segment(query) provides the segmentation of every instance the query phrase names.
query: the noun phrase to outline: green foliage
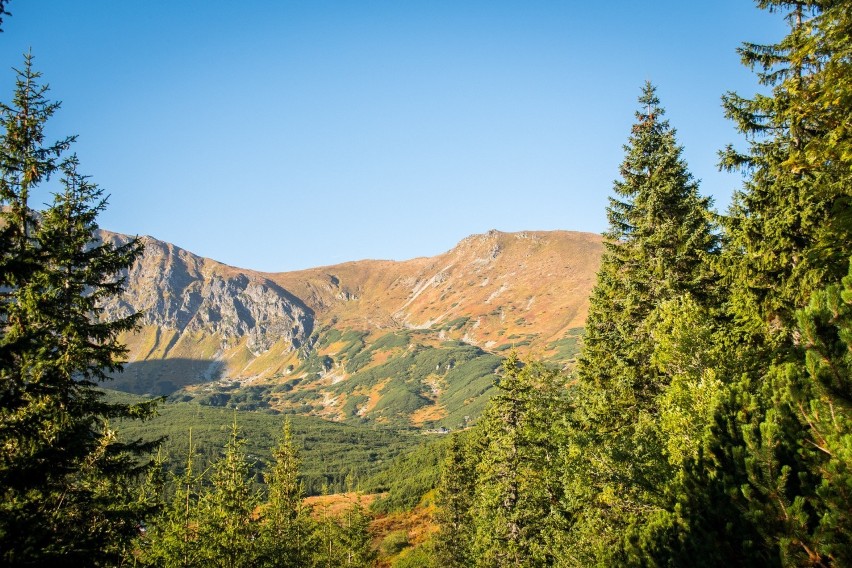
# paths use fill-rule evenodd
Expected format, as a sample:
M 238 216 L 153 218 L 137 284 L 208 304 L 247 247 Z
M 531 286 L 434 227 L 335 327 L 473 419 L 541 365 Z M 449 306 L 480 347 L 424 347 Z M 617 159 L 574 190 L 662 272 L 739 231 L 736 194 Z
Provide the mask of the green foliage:
M 206 565 L 227 568 L 256 566 L 260 554 L 257 537 L 260 532 L 260 521 L 255 515 L 255 509 L 261 501 L 251 482 L 250 469 L 244 449 L 244 442 L 239 439 L 235 414 L 232 431 L 223 455 L 214 465 L 209 487 L 204 491 L 199 502 L 198 538 L 202 545 L 202 562 Z
M 392 332 L 394 333 L 389 333 L 377 339 L 370 347 L 370 351 L 391 350 L 397 348 L 403 348 L 409 346 L 411 339 L 411 334 L 407 332 Z
M 369 532 L 369 516 L 362 506 L 357 502 L 341 516 L 342 536 L 342 548 L 344 552 L 342 565 L 363 568 L 370 568 L 377 555 L 375 550 L 373 550 L 371 536 Z
M 451 428 L 464 427 L 480 416 L 490 395 L 493 372 L 500 366 L 500 358 L 477 347 L 458 341 L 445 341 L 435 346 L 421 337 L 419 332 L 411 330 L 393 332 L 383 335 L 365 347 L 365 332 L 330 330 L 318 332 L 317 349 L 308 349 L 296 372 L 301 375 L 276 384 L 256 384 L 243 386 L 236 382 L 211 384 L 198 391 L 179 390 L 170 396 L 168 400 L 179 402 L 195 401 L 203 405 L 248 410 L 260 410 L 275 414 L 274 399 L 287 405 L 285 414 L 310 414 L 327 410 L 323 393 L 315 387 L 324 375 L 343 366 L 352 376 L 329 386 L 332 393 L 344 395 L 340 411 L 344 420 L 353 423 L 377 422 L 399 426 L 411 426 L 411 414 L 431 406 L 436 407 L 435 418 L 422 425 L 426 427 L 443 426 Z M 336 352 L 329 355 L 320 352 L 333 344 Z M 378 393 L 372 390 L 381 382 L 386 382 Z M 385 362 L 377 365 L 372 363 L 378 356 Z M 377 394 L 379 398 L 377 405 L 371 402 Z
M 473 510 L 480 515 L 473 548 L 486 551 L 485 558 L 496 552 L 498 563 L 518 566 L 518 559 L 526 566 L 544 566 L 553 562 L 558 533 L 564 530 L 561 513 L 553 506 L 561 500 L 563 489 L 556 466 L 558 452 L 557 439 L 550 435 L 552 426 L 560 420 L 567 410 L 565 397 L 565 376 L 535 361 L 522 365 L 511 357 L 504 365 L 505 376 L 497 385 L 500 390 L 493 407 L 493 415 L 498 421 L 498 430 L 490 430 L 486 438 L 488 445 L 483 448 L 483 457 L 476 469 L 478 475 L 497 476 L 493 483 L 479 485 Z M 495 464 L 494 458 L 504 453 L 510 458 L 507 463 L 515 465 Z M 505 542 L 509 545 L 500 552 L 489 548 L 491 543 L 499 545 Z M 509 506 L 512 498 L 516 499 L 514 506 Z
M 367 346 L 367 331 L 326 329 L 315 332 L 302 350 L 301 376 L 275 387 L 276 394 L 310 412 L 321 396 L 296 387 L 342 365 L 353 376 L 332 388 L 346 398 L 346 418 L 358 422 L 376 387 L 384 390 L 369 419 L 401 424 L 402 417 L 436 404 L 448 413 L 435 423 L 459 429 L 483 414 L 472 430 L 426 441 L 407 431 L 359 428 L 293 416 L 291 424 L 269 414 L 240 412 L 246 438 L 239 439 L 233 414 L 211 405 L 251 410 L 268 407 L 273 388 L 218 386 L 197 404 L 169 403 L 148 424 L 129 421 L 150 414 L 152 402 L 94 388 L 120 367 L 124 350 L 114 339 L 135 326 L 136 314 L 110 323 L 98 319 L 100 302 L 122 291 L 120 274 L 140 252 L 137 240 L 118 247 L 93 240 L 97 216 L 105 206 L 100 190 L 79 173 L 76 157 L 63 157 L 73 138 L 44 145 L 44 123 L 59 106 L 47 100 L 28 56 L 11 104 L 0 106 L 0 416 L 0 556 L 8 565 L 114 565 L 123 561 L 152 566 L 371 566 L 375 561 L 367 513 L 357 501 L 340 516 L 311 519 L 302 495 L 361 486 L 388 493 L 374 504 L 376 512 L 404 511 L 436 487 L 436 536 L 412 548 L 405 531 L 391 532 L 379 545 L 395 566 L 852 566 L 852 177 L 850 1 L 759 0 L 758 7 L 785 14 L 791 31 L 775 45 L 745 44 L 739 53 L 769 92 L 750 99 L 726 94 L 724 110 L 748 140 L 748 150 L 722 152 L 723 166 L 746 174 L 719 236 L 706 199 L 700 196 L 651 84 L 645 86 L 608 213 L 610 228 L 584 335 L 577 329 L 546 346 L 564 361 L 583 349 L 574 376 L 510 355 L 497 378 L 500 358 L 458 341 L 427 345 L 415 330 L 390 332 Z M 53 175 L 62 176 L 53 204 L 39 216 L 28 206 L 31 193 Z M 145 468 L 146 439 L 169 435 L 171 454 Z M 470 318 L 463 317 L 444 323 L 443 332 L 464 329 Z
M 564 362 L 573 361 L 580 352 L 582 344 L 582 336 L 583 328 L 569 330 L 569 334 L 562 338 L 547 344 L 547 349 L 556 351 L 551 359 L 558 362 Z
M 135 327 L 138 313 L 112 321 L 101 321 L 102 302 L 121 293 L 125 281 L 120 277 L 142 250 L 138 240 L 116 246 L 96 240 L 97 218 L 106 205 L 102 191 L 79 172 L 76 156 L 63 156 L 73 141 L 73 136 L 45 146 L 45 123 L 60 106 L 46 98 L 47 88 L 32 67 L 32 55 L 26 55 L 23 69 L 18 72 L 13 103 L 0 105 L 0 361 L 0 507 L 0 557 L 5 565 L 57 563 L 100 565 L 116 563 L 136 533 L 138 521 L 150 510 L 151 502 L 137 499 L 133 483 L 145 471 L 145 457 L 156 444 L 139 441 L 119 441 L 110 420 L 142 418 L 151 413 L 152 402 L 133 405 L 106 402 L 95 385 L 120 368 L 125 351 L 115 337 Z M 39 216 L 29 205 L 30 195 L 53 175 L 61 176 L 60 188 L 49 207 Z
M 378 416 L 395 416 L 398 420 L 403 417 L 406 418 L 422 407 L 429 405 L 432 401 L 422 393 L 422 387 L 413 380 L 409 384 L 401 385 L 394 385 L 393 387 L 383 390 L 383 396 L 375 406 L 371 412 Z
M 260 502 L 260 496 L 252 486 L 249 463 L 243 450 L 244 442 L 239 438 L 235 415 L 232 429 L 223 453 L 213 465 L 208 484 L 203 474 L 194 474 L 194 449 L 189 445 L 185 471 L 181 477 L 173 476 L 173 498 L 164 504 L 158 516 L 151 518 L 146 532 L 138 541 L 138 548 L 133 552 L 134 562 L 143 566 L 221 566 L 226 567 L 257 566 L 261 557 L 263 540 L 257 538 L 262 526 L 254 511 Z
M 744 64 L 756 71 L 761 84 L 771 88 L 771 94 L 746 99 L 729 92 L 723 99 L 726 114 L 749 140 L 748 152 L 740 152 L 729 146 L 722 155 L 722 166 L 748 173 L 744 189 L 735 195 L 726 233 L 731 242 L 726 267 L 732 274 L 732 309 L 749 327 L 744 331 L 763 334 L 764 322 L 772 322 L 772 336 L 787 334 L 795 324 L 795 311 L 806 306 L 811 293 L 830 282 L 837 282 L 846 273 L 852 225 L 848 179 L 851 156 L 839 148 L 848 147 L 849 133 L 842 134 L 835 120 L 851 112 L 840 102 L 848 99 L 850 91 L 849 78 L 848 42 L 839 40 L 850 30 L 850 16 L 845 2 L 787 2 L 773 0 L 762 3 L 764 8 L 785 13 L 790 26 L 789 34 L 775 45 L 744 44 L 740 51 Z
M 332 358 L 326 355 L 321 355 L 316 351 L 311 351 L 307 357 L 303 361 L 298 370 L 302 373 L 306 373 L 310 375 L 317 375 L 333 368 L 334 362 Z
M 796 313 L 805 351 L 805 367 L 788 364 L 782 385 L 785 402 L 798 412 L 796 416 L 804 435 L 799 446 L 802 458 L 813 477 L 813 484 L 806 498 L 808 508 L 812 510 L 813 519 L 807 519 L 812 525 L 808 539 L 818 544 L 818 551 L 838 565 L 852 564 L 852 510 L 849 506 L 852 501 L 852 399 L 852 267 L 849 274 L 843 279 L 842 286 L 829 286 L 823 291 L 814 294 L 808 307 Z
M 646 83 L 621 169 L 622 179 L 616 182 L 608 213 L 610 229 L 598 281 L 591 298 L 583 350 L 577 369 L 578 381 L 572 392 L 574 404 L 564 435 L 565 508 L 571 523 L 564 540 L 565 554 L 592 565 L 627 564 L 636 544 L 650 539 L 649 534 L 677 534 L 680 521 L 670 495 L 677 495 L 680 471 L 701 450 L 717 404 L 719 384 L 710 369 L 714 359 L 703 344 L 713 333 L 717 289 L 711 264 L 719 246 L 710 220 L 709 199 L 701 197 L 681 157 L 681 152 L 652 86 Z
M 447 568 L 447 564 L 441 564 L 439 560 L 435 558 L 432 548 L 432 542 L 428 541 L 426 543 L 406 550 L 392 562 L 392 568 Z
M 501 367 L 501 358 L 488 354 L 480 354 L 475 358 L 458 363 L 449 370 L 444 378 L 445 388 L 439 399 L 442 405 L 449 410 L 448 415 L 437 423 L 453 429 L 466 426 L 482 415 L 493 391 L 495 372 Z M 466 345 L 465 350 L 471 347 Z
M 203 552 L 202 543 L 198 537 L 200 521 L 199 501 L 202 489 L 202 479 L 194 467 L 194 448 L 190 437 L 183 476 L 171 474 L 172 494 L 171 500 L 161 499 L 161 505 L 156 515 L 149 517 L 145 533 L 137 541 L 137 549 L 131 552 L 141 566 L 172 566 L 189 567 L 202 565 Z M 157 469 L 153 470 L 157 477 L 149 480 L 147 491 L 161 497 L 165 495 L 165 473 L 162 462 L 158 460 Z
M 449 443 L 449 436 L 440 436 L 422 443 L 412 450 L 397 457 L 387 469 L 367 479 L 362 486 L 363 490 L 370 493 L 387 493 L 373 503 L 372 509 L 380 514 L 395 511 L 410 510 L 421 501 L 422 497 L 436 487 L 440 471 L 440 466 Z
M 369 414 L 372 420 L 383 419 L 392 423 L 407 423 L 410 414 L 423 407 L 433 404 L 433 393 L 427 384 L 430 379 L 440 381 L 442 390 L 436 402 L 453 411 L 438 423 L 454 427 L 462 424 L 464 415 L 477 416 L 487 399 L 479 400 L 491 387 L 493 372 L 499 365 L 499 358 L 471 345 L 457 342 L 447 342 L 436 348 L 417 344 L 410 345 L 406 350 L 382 364 L 357 372 L 348 379 L 334 386 L 334 391 L 344 394 L 368 390 L 385 380 L 390 380 L 381 392 L 382 398 Z M 401 342 L 394 333 L 383 337 L 383 345 L 396 345 Z M 369 361 L 374 352 L 375 344 L 363 352 Z M 477 401 L 474 405 L 465 408 L 466 403 Z M 355 413 L 357 406 L 353 403 L 351 413 Z
M 376 551 L 372 549 L 369 531 L 369 518 L 361 505 L 355 501 L 339 518 L 331 517 L 326 511 L 318 524 L 318 528 L 312 536 L 311 548 L 314 552 L 311 566 L 318 568 L 336 568 L 342 566 L 351 566 L 359 568 L 367 568 L 371 566 L 376 557 Z
M 330 422 L 318 418 L 299 416 L 289 416 L 285 419 L 291 423 L 294 442 L 301 448 L 302 458 L 301 478 L 307 495 L 319 495 L 325 485 L 333 492 L 346 491 L 346 476 L 354 474 L 356 479 L 365 479 L 389 467 L 395 457 L 418 445 L 421 439 L 416 433 L 397 429 L 377 427 L 360 427 Z M 235 411 L 189 403 L 170 403 L 159 405 L 157 416 L 148 421 L 122 424 L 122 434 L 126 439 L 167 437 L 163 448 L 166 470 L 181 473 L 185 462 L 183 458 L 190 431 L 197 456 L 197 467 L 202 471 L 211 466 L 219 456 L 223 438 L 230 429 Z M 268 469 L 273 460 L 273 441 L 278 439 L 285 417 L 258 412 L 239 412 L 239 423 L 244 436 L 246 454 L 252 457 L 254 473 Z M 135 396 L 108 390 L 109 399 L 128 401 L 140 400 Z
M 309 545 L 316 527 L 302 501 L 302 489 L 298 477 L 299 462 L 289 423 L 285 424 L 279 445 L 275 451 L 275 463 L 267 475 L 267 491 L 265 500 L 252 483 L 253 475 L 244 449 L 245 441 L 239 438 L 235 413 L 230 435 L 224 450 L 208 472 L 196 475 L 193 468 L 194 451 L 190 445 L 186 469 L 182 476 L 173 475 L 173 496 L 162 508 L 160 514 L 151 519 L 147 532 L 139 538 L 132 560 L 135 566 L 287 566 L 298 567 L 310 565 Z
M 468 316 L 463 316 L 445 323 L 440 329 L 446 331 L 452 331 L 461 329 L 472 319 Z
M 383 554 L 388 557 L 397 555 L 404 549 L 410 546 L 407 530 L 398 530 L 390 533 L 382 540 L 380 547 Z
M 367 337 L 368 333 L 350 330 L 346 332 L 340 337 L 339 341 L 347 343 L 347 346 L 340 352 L 343 360 L 347 362 L 352 361 L 355 357 L 365 346 L 364 338 Z
M 852 508 L 849 469 L 849 379 L 848 306 L 839 280 L 849 269 L 851 223 L 848 133 L 836 127 L 850 109 L 834 105 L 850 97 L 848 35 L 850 29 L 849 2 L 792 2 L 768 0 L 758 6 L 783 13 L 791 26 L 788 35 L 774 45 L 745 44 L 739 54 L 772 92 L 748 100 L 730 92 L 724 99 L 725 111 L 750 142 L 745 154 L 729 148 L 722 154 L 723 165 L 746 174 L 744 189 L 736 195 L 725 225 L 723 256 L 717 264 L 726 286 L 721 310 L 694 292 L 645 307 L 652 310 L 638 331 L 649 330 L 654 340 L 649 360 L 655 373 L 647 374 L 634 356 L 612 376 L 629 377 L 631 373 L 665 378 L 648 423 L 641 441 L 659 444 L 660 458 L 637 462 L 635 450 L 626 453 L 650 497 L 637 502 L 653 505 L 615 532 L 614 548 L 591 536 L 614 525 L 602 515 L 589 521 L 590 558 L 625 564 L 781 565 L 788 566 L 849 564 L 849 513 Z M 633 482 L 611 493 L 629 496 Z M 612 501 L 617 511 L 626 509 L 623 497 Z M 588 472 L 572 471 L 571 476 L 581 480 Z M 640 411 L 637 432 L 645 419 Z
M 770 45 L 746 44 L 739 50 L 745 64 L 754 70 L 771 93 L 746 99 L 730 92 L 724 99 L 726 113 L 750 142 L 746 153 L 729 148 L 722 155 L 723 165 L 748 174 L 743 190 L 736 195 L 726 227 L 727 246 L 722 268 L 730 284 L 728 310 L 731 324 L 721 345 L 738 364 L 724 375 L 729 390 L 719 415 L 720 435 L 712 445 L 713 462 L 707 465 L 706 486 L 723 479 L 729 496 L 751 526 L 755 554 L 778 559 L 782 565 L 842 565 L 848 562 L 848 515 L 838 512 L 852 509 L 848 481 L 848 454 L 828 446 L 848 436 L 848 383 L 845 392 L 825 388 L 823 368 L 836 377 L 844 374 L 844 310 L 839 282 L 848 271 L 852 225 L 848 136 L 837 124 L 850 110 L 825 103 L 848 100 L 851 93 L 848 51 L 849 13 L 848 2 L 766 2 L 760 7 L 784 13 L 791 29 L 780 42 Z
M 553 563 L 556 534 L 562 528 L 559 516 L 552 505 L 559 502 L 562 493 L 559 475 L 555 467 L 558 451 L 555 438 L 549 435 L 549 428 L 565 411 L 563 377 L 556 371 L 534 362 L 522 364 L 512 355 L 504 362 L 504 373 L 496 385 L 498 389 L 467 450 L 452 445 L 445 464 L 438 497 L 440 534 L 451 545 L 439 545 L 438 553 L 450 566 L 545 566 Z
M 308 542 L 314 527 L 307 508 L 303 505 L 304 489 L 298 475 L 301 463 L 292 432 L 291 425 L 288 420 L 284 425 L 279 444 L 273 453 L 274 463 L 265 476 L 268 494 L 267 503 L 263 510 L 263 522 L 261 536 L 262 564 L 270 566 L 288 565 L 293 566 L 306 566 L 309 561 Z
M 345 367 L 347 372 L 352 373 L 356 373 L 361 369 L 371 363 L 375 354 L 381 351 L 397 349 L 407 346 L 410 341 L 410 334 L 406 332 L 393 332 L 380 337 L 367 348 L 361 350 L 348 359 Z
M 648 325 L 655 343 L 650 363 L 663 375 L 668 378 L 669 384 L 657 399 L 659 411 L 659 427 L 663 435 L 663 451 L 671 466 L 679 469 L 696 460 L 707 450 L 723 390 L 723 385 L 717 375 L 716 362 L 722 358 L 714 340 L 715 326 L 711 314 L 690 296 L 682 296 L 661 303 L 649 318 Z
M 441 468 L 436 500 L 435 521 L 439 528 L 434 544 L 435 560 L 438 565 L 448 568 L 458 568 L 470 565 L 472 558 L 472 546 L 475 526 L 472 511 L 472 506 L 476 480 L 474 471 L 477 456 L 473 455 L 460 434 L 454 434 L 451 438 Z

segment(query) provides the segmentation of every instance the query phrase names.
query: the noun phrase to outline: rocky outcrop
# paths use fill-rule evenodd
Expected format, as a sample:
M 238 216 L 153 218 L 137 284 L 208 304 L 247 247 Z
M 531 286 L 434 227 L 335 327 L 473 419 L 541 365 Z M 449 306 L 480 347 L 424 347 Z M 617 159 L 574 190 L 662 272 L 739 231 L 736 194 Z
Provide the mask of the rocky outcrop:
M 236 269 L 192 254 L 173 245 L 144 236 L 144 253 L 126 275 L 128 284 L 125 294 L 105 306 L 107 317 L 116 317 L 139 311 L 143 312 L 143 325 L 178 331 L 178 335 L 195 334 L 218 337 L 224 351 L 246 337 L 246 347 L 257 356 L 267 351 L 274 343 L 283 342 L 297 348 L 303 344 L 314 330 L 314 314 L 300 299 L 260 274 Z M 103 238 L 124 243 L 126 236 L 103 232 Z

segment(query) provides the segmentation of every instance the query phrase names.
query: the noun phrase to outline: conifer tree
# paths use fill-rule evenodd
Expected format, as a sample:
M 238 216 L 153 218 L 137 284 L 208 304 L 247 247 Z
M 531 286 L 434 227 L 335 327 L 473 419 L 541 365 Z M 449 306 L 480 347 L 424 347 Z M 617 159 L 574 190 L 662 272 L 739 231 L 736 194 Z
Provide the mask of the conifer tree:
M 844 394 L 842 348 L 845 322 L 837 284 L 848 270 L 852 227 L 850 158 L 848 125 L 851 69 L 848 55 L 849 1 L 760 1 L 759 7 L 784 14 L 791 30 L 780 42 L 770 45 L 745 44 L 739 53 L 771 93 L 746 99 L 730 92 L 724 99 L 726 111 L 750 142 L 744 154 L 729 148 L 722 155 L 724 166 L 749 174 L 743 190 L 736 195 L 725 231 L 729 243 L 723 267 L 731 284 L 728 309 L 732 323 L 724 347 L 738 363 L 737 373 L 730 373 L 728 400 L 720 416 L 720 435 L 715 442 L 708 480 L 725 480 L 727 493 L 760 535 L 754 545 L 762 555 L 788 565 L 839 563 L 845 549 L 840 527 L 849 527 L 845 512 L 852 508 L 845 454 L 832 444 L 848 439 L 848 389 Z
M 471 511 L 473 521 L 472 564 L 476 566 L 546 566 L 552 564 L 554 557 L 553 546 L 555 529 L 559 526 L 555 504 L 561 499 L 561 487 L 555 467 L 557 450 L 554 440 L 549 436 L 550 426 L 560 413 L 558 392 L 561 386 L 559 373 L 536 362 L 522 364 L 513 353 L 504 363 L 504 373 L 496 385 L 498 389 L 481 421 L 475 450 L 480 457 L 475 467 L 476 485 Z
M 299 476 L 300 461 L 292 433 L 290 421 L 284 423 L 281 439 L 278 446 L 273 452 L 274 464 L 266 476 L 268 496 L 263 512 L 262 536 L 263 540 L 263 562 L 270 566 L 307 566 L 309 562 L 309 552 L 308 545 L 313 527 L 309 512 L 303 503 L 304 491 Z
M 343 539 L 341 527 L 325 508 L 312 536 L 311 543 L 312 555 L 311 566 L 315 568 L 335 568 L 343 565 L 344 559 L 343 549 L 341 545 Z
M 310 548 L 313 552 L 310 565 L 315 568 L 329 568 L 348 567 L 367 568 L 373 566 L 377 553 L 372 547 L 372 539 L 369 530 L 370 518 L 356 496 L 355 501 L 338 516 L 332 515 L 327 507 L 321 512 L 321 516 L 311 536 Z
M 849 166 L 852 156 L 842 150 L 844 142 L 848 144 L 848 106 L 841 103 L 849 98 L 849 80 L 848 41 L 839 38 L 851 28 L 847 2 L 764 0 L 758 4 L 762 8 L 785 13 L 791 30 L 778 44 L 764 45 L 744 44 L 740 51 L 744 64 L 756 71 L 761 84 L 772 88 L 771 95 L 757 95 L 750 100 L 729 92 L 723 99 L 726 114 L 749 141 L 748 152 L 739 152 L 730 146 L 721 154 L 723 167 L 749 174 L 743 190 L 735 194 L 727 229 L 729 263 L 733 286 L 732 307 L 748 333 L 773 336 L 772 341 L 785 341 L 795 325 L 795 310 L 805 307 L 812 292 L 845 276 L 852 225 L 850 214 Z
M 145 462 L 138 459 L 151 450 L 154 444 L 120 442 L 108 420 L 149 416 L 152 404 L 131 405 L 107 403 L 95 385 L 120 369 L 124 351 L 116 336 L 135 327 L 138 315 L 107 322 L 100 317 L 102 301 L 121 292 L 124 282 L 119 273 L 130 266 L 142 249 L 136 240 L 120 247 L 96 240 L 96 218 L 106 205 L 100 190 L 77 172 L 77 158 L 60 158 L 74 138 L 44 146 L 44 124 L 59 106 L 50 102 L 28 55 L 18 76 L 13 104 L 0 107 L 0 203 L 3 207 L 0 264 L 0 443 L 4 449 L 0 462 L 0 552 L 7 564 L 45 564 L 79 561 L 91 565 L 116 563 L 136 533 L 143 512 L 128 484 L 143 472 Z M 39 217 L 29 205 L 31 193 L 55 173 L 62 173 L 61 187 L 52 205 Z
M 593 291 L 578 374 L 585 383 L 613 389 L 621 395 L 634 399 L 636 409 L 654 398 L 661 388 L 649 371 L 653 341 L 643 337 L 643 324 L 659 303 L 687 293 L 702 303 L 707 303 L 713 295 L 713 273 L 706 263 L 718 247 L 709 213 L 710 199 L 699 196 L 697 184 L 688 171 L 675 138 L 675 131 L 666 121 L 654 87 L 649 83 L 644 86 L 636 118 L 621 167 L 621 179 L 614 183 L 615 197 L 611 197 L 607 213 L 609 224 L 598 282 Z
M 716 279 L 711 264 L 719 245 L 709 211 L 710 199 L 699 196 L 697 184 L 691 177 L 652 85 L 646 83 L 639 101 L 640 107 L 625 152 L 625 158 L 607 212 L 610 226 L 597 282 L 591 297 L 583 349 L 576 372 L 578 380 L 572 389 L 573 408 L 565 433 L 563 460 L 566 488 L 564 506 L 571 525 L 560 554 L 585 563 L 622 564 L 627 562 L 624 538 L 653 516 L 661 530 L 675 522 L 664 489 L 673 482 L 675 471 L 666 456 L 669 445 L 661 405 L 673 377 L 655 358 L 660 334 L 670 317 L 664 313 L 680 302 L 710 315 L 718 301 Z
M 190 429 L 186 464 L 183 474 L 179 476 L 172 474 L 171 485 L 173 490 L 170 499 L 165 501 L 157 514 L 148 519 L 146 532 L 138 541 L 139 554 L 133 561 L 141 566 L 172 567 L 190 568 L 204 566 L 202 543 L 199 538 L 200 511 L 199 504 L 202 482 L 201 476 L 194 469 L 195 450 L 192 443 L 192 433 Z M 164 482 L 155 479 L 149 490 L 153 492 L 164 490 Z M 158 470 L 152 469 L 152 475 L 159 475 Z
M 437 564 L 446 568 L 463 568 L 472 564 L 471 551 L 473 531 L 472 498 L 475 490 L 474 457 L 468 451 L 458 433 L 452 435 L 446 455 L 442 464 L 440 477 L 437 487 L 435 521 L 439 528 L 435 544 L 435 551 Z
M 813 485 L 792 509 L 799 518 L 797 522 L 803 543 L 783 543 L 808 549 L 805 560 L 827 559 L 836 566 L 852 565 L 852 267 L 840 285 L 829 286 L 813 295 L 808 307 L 797 312 L 798 327 L 801 333 L 805 364 L 788 363 L 783 370 L 789 384 L 785 393 L 789 398 L 786 402 L 796 410 L 803 432 L 798 449 L 807 468 L 807 480 Z
M 256 566 L 259 559 L 258 541 L 260 525 L 256 509 L 259 504 L 259 498 L 252 486 L 250 476 L 250 467 L 243 450 L 244 441 L 240 439 L 235 417 L 231 433 L 223 456 L 214 464 L 211 484 L 202 495 L 199 504 L 199 519 L 198 536 L 205 565 L 232 568 Z
M 373 564 L 376 557 L 376 552 L 372 547 L 372 541 L 369 529 L 370 518 L 357 497 L 355 501 L 340 518 L 341 530 L 342 566 L 357 568 L 370 568 Z

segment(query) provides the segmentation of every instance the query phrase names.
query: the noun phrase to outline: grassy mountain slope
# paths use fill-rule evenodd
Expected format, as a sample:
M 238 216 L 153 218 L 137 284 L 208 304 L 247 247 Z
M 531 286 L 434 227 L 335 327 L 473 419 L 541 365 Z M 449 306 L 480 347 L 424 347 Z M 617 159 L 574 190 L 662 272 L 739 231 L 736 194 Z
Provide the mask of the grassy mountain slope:
M 512 348 L 568 365 L 576 354 L 602 247 L 598 235 L 560 231 L 512 233 L 490 232 L 469 237 L 443 255 L 400 262 L 367 260 L 288 273 L 268 274 L 233 268 L 147 237 L 144 258 L 128 273 L 129 291 L 123 300 L 107 307 L 110 314 L 122 314 L 136 308 L 146 311 L 144 326 L 138 333 L 124 337 L 130 352 L 128 370 L 117 378 L 113 387 L 135 393 L 169 395 L 174 400 L 195 400 L 204 404 L 317 416 L 336 421 L 383 423 L 404 426 L 457 428 L 478 415 L 488 396 L 502 354 Z M 105 233 L 104 238 L 127 238 Z

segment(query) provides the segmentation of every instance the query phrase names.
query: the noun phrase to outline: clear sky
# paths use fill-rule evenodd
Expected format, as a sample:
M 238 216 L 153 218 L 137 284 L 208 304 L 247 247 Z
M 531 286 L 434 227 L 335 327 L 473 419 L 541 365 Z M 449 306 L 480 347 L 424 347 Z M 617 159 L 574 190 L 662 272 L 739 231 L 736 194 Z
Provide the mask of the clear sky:
M 606 228 L 605 208 L 634 116 L 642 83 L 651 79 L 678 135 L 691 171 L 722 210 L 741 181 L 737 175 L 717 172 L 717 150 L 740 138 L 722 115 L 720 96 L 730 89 L 750 96 L 757 88 L 755 77 L 741 65 L 735 50 L 742 41 L 765 42 L 781 37 L 784 23 L 745 0 L 688 1 L 390 0 L 11 0 L 0 41 L 0 100 L 9 101 L 23 52 L 31 48 L 53 98 L 64 103 L 48 129 L 53 138 L 77 133 L 81 169 L 110 194 L 110 206 L 100 219 L 102 227 L 131 234 L 150 235 L 228 264 L 268 271 L 283 271 L 368 258 L 404 259 L 442 253 L 466 236 L 493 228 L 504 231 L 561 229 L 600 232 Z

